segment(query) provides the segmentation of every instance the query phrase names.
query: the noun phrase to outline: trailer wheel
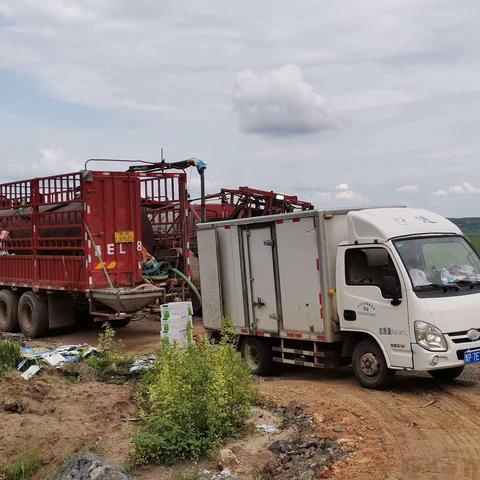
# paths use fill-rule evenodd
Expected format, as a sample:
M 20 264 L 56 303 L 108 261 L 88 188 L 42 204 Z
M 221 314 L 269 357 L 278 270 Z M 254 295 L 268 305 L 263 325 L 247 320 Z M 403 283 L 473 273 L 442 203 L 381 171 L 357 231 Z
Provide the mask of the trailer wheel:
M 357 379 L 362 386 L 373 389 L 383 389 L 389 386 L 393 379 L 395 371 L 388 368 L 385 358 L 382 351 L 376 342 L 372 340 L 362 340 L 354 347 L 352 361 L 353 370 Z
M 19 330 L 18 317 L 18 295 L 11 290 L 5 289 L 0 290 L 0 331 L 5 332 L 16 332 Z
M 257 338 L 247 338 L 242 342 L 241 353 L 248 367 L 253 374 L 263 376 L 268 376 L 272 371 L 273 365 L 271 345 Z
M 435 370 L 429 370 L 428 372 L 431 376 L 437 380 L 447 382 L 452 381 L 460 375 L 464 371 L 464 366 L 455 367 Z
M 18 305 L 18 319 L 21 330 L 24 335 L 32 338 L 45 336 L 48 330 L 48 310 L 46 298 L 27 290 L 20 298 Z

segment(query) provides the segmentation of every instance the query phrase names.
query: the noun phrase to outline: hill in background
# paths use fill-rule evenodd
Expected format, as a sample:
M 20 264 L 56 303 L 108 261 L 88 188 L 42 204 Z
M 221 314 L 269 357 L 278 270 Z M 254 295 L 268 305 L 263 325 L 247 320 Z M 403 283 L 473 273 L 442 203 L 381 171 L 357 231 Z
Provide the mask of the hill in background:
M 457 225 L 470 240 L 474 245 L 480 253 L 480 217 L 465 217 L 463 218 L 450 218 L 450 220 Z
M 463 218 L 450 218 L 449 220 L 456 224 L 463 232 L 466 236 L 475 235 L 480 235 L 480 217 L 465 217 Z

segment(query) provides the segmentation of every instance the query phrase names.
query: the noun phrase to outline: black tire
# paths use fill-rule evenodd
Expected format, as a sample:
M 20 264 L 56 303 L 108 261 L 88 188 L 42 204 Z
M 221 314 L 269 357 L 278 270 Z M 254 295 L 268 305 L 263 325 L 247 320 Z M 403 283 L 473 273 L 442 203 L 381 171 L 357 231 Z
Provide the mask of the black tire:
M 437 380 L 445 382 L 453 381 L 455 379 L 460 375 L 461 375 L 464 369 L 464 366 L 460 366 L 456 367 L 442 369 L 434 370 L 427 371 L 431 376 Z
M 388 368 L 385 358 L 381 349 L 375 341 L 371 340 L 362 340 L 354 347 L 352 361 L 353 370 L 357 379 L 362 386 L 372 389 L 383 389 L 387 387 L 392 383 L 395 371 Z
M 242 356 L 253 374 L 261 376 L 267 376 L 271 374 L 273 370 L 273 365 L 271 344 L 268 343 L 264 340 L 252 337 L 250 338 L 246 338 L 242 343 L 241 350 Z
M 5 332 L 19 332 L 18 315 L 18 295 L 11 290 L 4 289 L 0 291 L 0 331 Z
M 36 294 L 28 290 L 27 292 L 23 293 L 18 303 L 18 319 L 21 331 L 26 336 L 31 338 L 44 337 L 47 333 L 49 324 L 48 321 L 48 311 L 47 300 L 44 296 Z

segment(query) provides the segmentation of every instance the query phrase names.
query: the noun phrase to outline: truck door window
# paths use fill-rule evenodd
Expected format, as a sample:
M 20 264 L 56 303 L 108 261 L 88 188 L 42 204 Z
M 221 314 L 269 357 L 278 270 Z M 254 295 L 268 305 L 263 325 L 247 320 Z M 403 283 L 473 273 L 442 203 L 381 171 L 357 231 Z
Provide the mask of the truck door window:
M 398 291 L 398 297 L 400 297 L 401 289 L 397 272 L 392 260 L 387 250 L 379 247 L 371 247 L 367 248 L 360 248 L 348 249 L 345 254 L 345 276 L 347 285 L 363 286 L 372 285 L 379 287 L 384 298 L 391 298 L 392 294 L 386 294 L 383 290 L 385 277 L 394 277 Z

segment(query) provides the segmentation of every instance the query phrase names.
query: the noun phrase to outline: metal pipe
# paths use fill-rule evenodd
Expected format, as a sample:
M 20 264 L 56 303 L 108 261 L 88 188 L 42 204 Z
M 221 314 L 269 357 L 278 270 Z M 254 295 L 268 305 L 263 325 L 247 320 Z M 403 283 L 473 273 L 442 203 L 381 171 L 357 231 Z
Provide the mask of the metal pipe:
M 132 163 L 141 163 L 151 165 L 155 162 L 151 162 L 142 160 L 138 160 L 118 159 L 101 159 L 91 158 L 86 161 L 84 165 L 84 170 L 87 170 L 88 163 L 91 162 L 111 162 Z
M 206 208 L 205 187 L 205 182 L 204 169 L 200 169 L 202 170 L 199 170 L 200 179 L 201 193 L 201 221 L 203 224 L 206 220 Z

